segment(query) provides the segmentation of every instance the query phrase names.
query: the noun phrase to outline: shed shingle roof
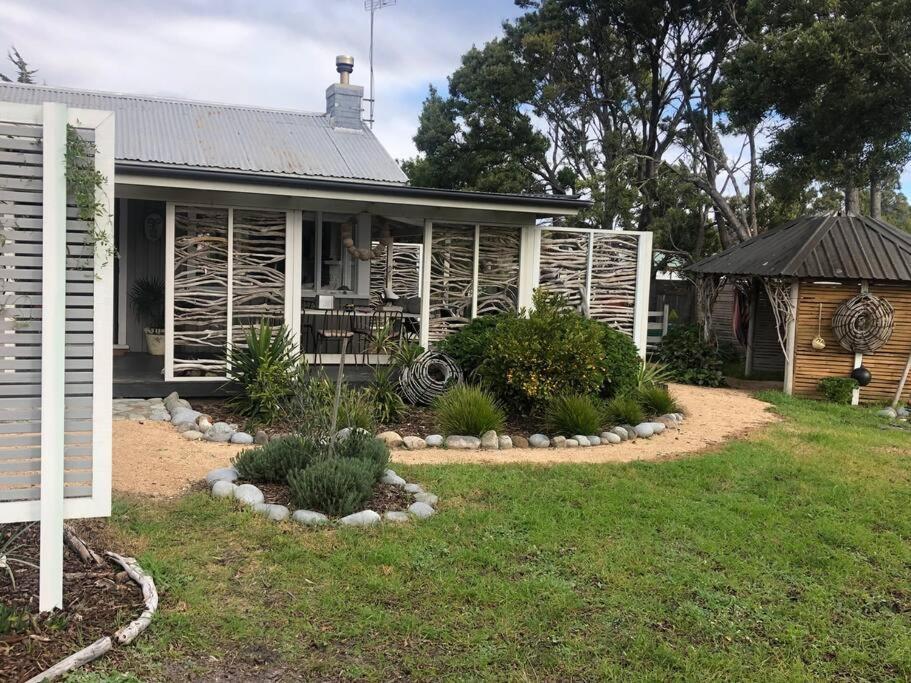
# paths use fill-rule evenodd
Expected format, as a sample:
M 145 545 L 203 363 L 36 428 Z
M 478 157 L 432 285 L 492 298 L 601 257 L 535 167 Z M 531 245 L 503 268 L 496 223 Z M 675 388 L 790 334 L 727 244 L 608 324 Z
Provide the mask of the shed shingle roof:
M 883 221 L 866 216 L 839 215 L 835 216 L 812 216 L 799 218 L 698 262 L 688 268 L 694 272 L 711 274 L 834 279 L 863 279 L 887 281 L 911 281 L 911 235 Z
M 116 119 L 115 160 L 304 177 L 328 178 L 403 184 L 408 180 L 395 161 L 366 126 L 359 130 L 335 129 L 326 114 L 290 111 L 125 94 L 108 93 L 0 82 L 0 100 L 25 104 L 37 104 L 47 101 L 61 102 L 73 107 L 114 111 Z

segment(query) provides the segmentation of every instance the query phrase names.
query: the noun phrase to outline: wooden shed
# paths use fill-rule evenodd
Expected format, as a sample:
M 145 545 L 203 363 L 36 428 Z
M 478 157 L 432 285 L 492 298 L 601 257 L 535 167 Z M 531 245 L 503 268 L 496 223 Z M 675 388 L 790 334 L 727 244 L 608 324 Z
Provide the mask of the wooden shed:
M 735 287 L 746 293 L 748 327 L 746 348 L 747 368 L 752 366 L 759 339 L 777 338 L 784 362 L 784 391 L 800 395 L 817 396 L 819 379 L 832 376 L 847 377 L 860 366 L 868 369 L 873 379 L 854 394 L 855 401 L 873 402 L 892 401 L 911 353 L 911 236 L 881 220 L 865 216 L 831 215 L 799 218 L 692 265 L 690 269 L 700 277 L 703 295 L 711 301 L 727 288 Z M 902 399 L 911 400 L 911 382 L 907 383 Z

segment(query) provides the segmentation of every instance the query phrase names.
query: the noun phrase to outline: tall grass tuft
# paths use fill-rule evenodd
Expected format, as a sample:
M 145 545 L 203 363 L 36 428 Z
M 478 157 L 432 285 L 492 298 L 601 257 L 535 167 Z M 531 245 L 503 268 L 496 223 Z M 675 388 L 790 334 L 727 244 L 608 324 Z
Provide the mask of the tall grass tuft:
M 637 398 L 642 408 L 648 415 L 655 416 L 671 413 L 679 412 L 679 406 L 667 390 L 656 386 L 647 386 L 637 391 Z
M 635 397 L 625 394 L 613 398 L 606 402 L 604 410 L 604 417 L 606 422 L 612 425 L 627 424 L 636 425 L 645 420 L 644 411 Z
M 445 434 L 452 435 L 479 436 L 489 430 L 501 431 L 505 424 L 505 413 L 491 393 L 477 386 L 458 383 L 434 401 L 433 408 L 440 427 Z
M 590 396 L 578 395 L 560 395 L 549 400 L 545 410 L 544 422 L 549 434 L 570 436 L 577 435 L 590 435 L 599 433 L 603 422 L 602 409 Z

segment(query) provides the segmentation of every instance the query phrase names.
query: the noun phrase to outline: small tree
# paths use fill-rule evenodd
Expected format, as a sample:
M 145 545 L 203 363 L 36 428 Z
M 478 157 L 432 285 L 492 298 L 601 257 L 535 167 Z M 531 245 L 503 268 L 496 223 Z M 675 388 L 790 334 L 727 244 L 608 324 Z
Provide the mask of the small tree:
M 16 67 L 16 76 L 15 81 L 19 83 L 31 84 L 35 83 L 33 76 L 37 73 L 37 69 L 30 69 L 27 63 L 15 47 L 13 45 L 8 53 L 8 60 Z M 13 80 L 0 72 L 0 81 L 7 82 L 13 82 Z

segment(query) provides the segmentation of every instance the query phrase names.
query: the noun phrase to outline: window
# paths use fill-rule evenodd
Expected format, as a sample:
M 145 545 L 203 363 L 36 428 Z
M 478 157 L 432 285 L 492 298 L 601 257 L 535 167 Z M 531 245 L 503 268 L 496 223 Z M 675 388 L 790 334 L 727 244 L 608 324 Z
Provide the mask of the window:
M 325 293 L 351 297 L 369 297 L 369 261 L 361 261 L 349 252 L 347 241 L 351 240 L 350 245 L 357 248 L 370 245 L 370 215 L 351 216 L 335 214 L 321 213 L 314 216 L 304 215 L 302 242 L 302 293 Z

